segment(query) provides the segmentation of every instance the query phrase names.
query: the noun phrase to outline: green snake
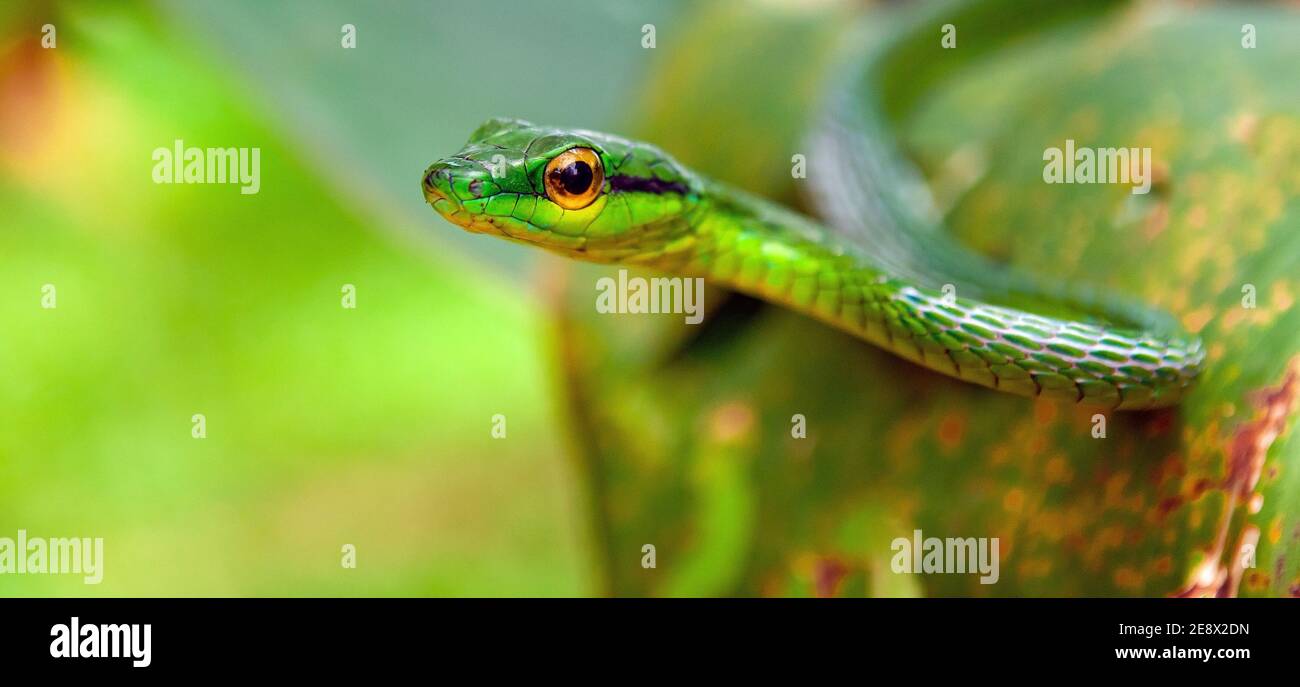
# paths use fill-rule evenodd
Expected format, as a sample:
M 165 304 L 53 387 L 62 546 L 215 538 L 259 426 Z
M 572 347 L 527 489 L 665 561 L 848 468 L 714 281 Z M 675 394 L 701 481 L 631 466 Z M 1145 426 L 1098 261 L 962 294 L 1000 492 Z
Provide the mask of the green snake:
M 517 119 L 493 118 L 475 130 L 461 152 L 431 164 L 423 176 L 423 195 L 438 213 L 463 229 L 536 246 L 579 260 L 627 265 L 680 276 L 695 277 L 802 312 L 932 370 L 1000 391 L 1070 401 L 1108 409 L 1145 409 L 1177 404 L 1200 373 L 1204 359 L 1203 344 L 1162 313 L 1104 294 L 1026 276 L 995 265 L 947 238 L 921 175 L 903 156 L 890 134 L 884 101 L 896 81 L 897 54 L 918 46 L 917 34 L 938 49 L 938 24 L 925 24 L 904 38 L 857 52 L 836 79 L 809 137 L 806 180 L 819 222 L 689 170 L 656 146 L 603 133 L 540 126 Z

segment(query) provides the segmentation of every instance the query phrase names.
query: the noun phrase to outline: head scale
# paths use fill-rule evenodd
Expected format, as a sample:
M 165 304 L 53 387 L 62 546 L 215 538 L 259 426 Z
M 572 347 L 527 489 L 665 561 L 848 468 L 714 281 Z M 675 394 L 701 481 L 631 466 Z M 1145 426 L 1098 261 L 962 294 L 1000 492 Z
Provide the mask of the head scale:
M 424 172 L 423 191 L 428 202 L 449 221 L 469 231 L 493 234 L 588 260 L 614 262 L 630 252 L 650 252 L 687 233 L 685 216 L 698 200 L 700 191 L 695 177 L 658 148 L 595 132 L 549 128 L 514 119 L 492 119 L 478 127 L 459 154 L 437 161 Z

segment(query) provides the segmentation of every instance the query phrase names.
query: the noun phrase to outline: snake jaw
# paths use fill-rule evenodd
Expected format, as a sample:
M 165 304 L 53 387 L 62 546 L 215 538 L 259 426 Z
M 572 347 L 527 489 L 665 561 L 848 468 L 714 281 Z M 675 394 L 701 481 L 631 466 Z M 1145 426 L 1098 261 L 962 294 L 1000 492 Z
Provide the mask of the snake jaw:
M 423 191 L 427 202 L 446 220 L 468 232 L 500 237 L 518 243 L 540 247 L 571 256 L 580 256 L 586 249 L 586 236 L 567 236 L 545 230 L 529 222 L 508 216 L 500 217 L 474 212 L 465 207 L 465 201 L 487 201 L 482 192 L 492 182 L 486 177 L 472 176 L 463 184 L 456 182 L 457 173 L 464 173 L 465 166 L 440 161 L 429 168 L 424 175 Z M 453 188 L 463 185 L 470 199 L 460 198 Z

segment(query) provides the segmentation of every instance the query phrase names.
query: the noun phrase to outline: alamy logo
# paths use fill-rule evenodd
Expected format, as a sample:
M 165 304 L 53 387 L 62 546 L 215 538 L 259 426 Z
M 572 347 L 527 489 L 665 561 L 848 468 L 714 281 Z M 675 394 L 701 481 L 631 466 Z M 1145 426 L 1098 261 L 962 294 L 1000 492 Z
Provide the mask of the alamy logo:
M 1131 194 L 1147 194 L 1151 186 L 1151 151 L 1150 147 L 1138 148 L 1100 148 L 1076 147 L 1074 139 L 1066 139 L 1064 148 L 1050 147 L 1045 149 L 1043 156 L 1044 161 L 1043 180 L 1049 184 L 1065 183 L 1070 184 L 1133 184 Z
M 176 139 L 172 148 L 158 147 L 152 153 L 153 163 L 152 180 L 158 184 L 241 184 L 240 193 L 246 195 L 257 194 L 260 189 L 260 148 L 210 148 L 186 147 L 181 139 Z
M 702 278 L 662 277 L 647 278 L 641 277 L 629 277 L 626 269 L 619 269 L 617 281 L 610 277 L 603 277 L 597 280 L 596 310 L 600 313 L 677 313 L 687 315 L 684 319 L 687 324 L 697 324 L 702 321 L 703 293 L 704 286 Z
M 19 529 L 16 540 L 0 536 L 0 574 L 84 574 L 84 584 L 99 584 L 103 577 L 103 554 L 104 542 L 102 538 L 62 538 L 48 539 L 40 537 L 28 537 L 26 530 Z
M 900 537 L 893 540 L 891 548 L 895 553 L 891 561 L 891 570 L 898 574 L 937 573 L 960 574 L 980 572 L 980 584 L 995 584 L 999 578 L 999 555 L 1000 542 L 998 538 L 923 538 L 922 530 L 916 529 L 911 539 Z
M 151 663 L 151 624 L 80 624 L 79 618 L 74 616 L 68 624 L 55 624 L 51 629 L 50 656 L 56 658 L 131 658 L 133 667 L 148 667 Z

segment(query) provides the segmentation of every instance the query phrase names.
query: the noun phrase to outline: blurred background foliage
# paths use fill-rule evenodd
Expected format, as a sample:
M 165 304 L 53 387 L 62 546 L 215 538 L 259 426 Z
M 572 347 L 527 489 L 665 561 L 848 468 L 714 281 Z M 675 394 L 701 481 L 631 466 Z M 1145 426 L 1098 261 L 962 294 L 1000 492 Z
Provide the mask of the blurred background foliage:
M 105 537 L 106 575 L 100 586 L 84 586 L 76 576 L 0 575 L 0 595 L 298 595 L 583 594 L 591 589 L 583 523 L 548 370 L 545 315 L 526 288 L 535 253 L 492 242 L 476 242 L 432 216 L 417 187 L 428 162 L 457 148 L 481 120 L 504 113 L 609 129 L 644 65 L 639 29 L 647 20 L 670 24 L 672 3 L 637 10 L 605 2 L 263 3 L 250 1 L 4 3 L 0 19 L 0 535 Z M 153 185 L 151 151 L 177 139 L 194 146 L 261 147 L 261 193 L 244 196 L 233 185 Z M 340 49 L 342 24 L 358 26 L 358 49 Z M 341 546 L 350 543 L 359 550 L 356 570 L 341 569 Z M 509 438 L 492 440 L 490 417 L 505 414 Z M 341 308 L 341 286 L 356 284 L 358 308 Z M 40 49 L 41 26 L 56 26 L 57 49 Z M 191 439 L 191 415 L 207 417 L 207 439 Z M 44 284 L 57 287 L 58 308 L 39 307 Z

